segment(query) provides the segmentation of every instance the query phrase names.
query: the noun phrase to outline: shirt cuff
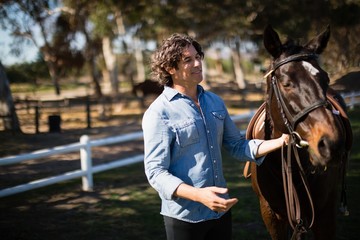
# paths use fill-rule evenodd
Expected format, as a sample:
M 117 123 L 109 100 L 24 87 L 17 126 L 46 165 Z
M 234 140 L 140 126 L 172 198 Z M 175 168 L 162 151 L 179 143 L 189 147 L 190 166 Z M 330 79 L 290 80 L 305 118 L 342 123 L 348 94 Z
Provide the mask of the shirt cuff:
M 252 139 L 251 141 L 250 139 L 247 147 L 246 150 L 246 156 L 250 157 L 249 158 L 248 160 L 254 162 L 258 165 L 261 165 L 264 160 L 266 155 L 258 158 L 256 158 L 256 155 L 258 151 L 259 145 L 263 143 L 264 141 L 265 140 L 256 139 Z
M 172 180 L 164 184 L 162 193 L 163 197 L 167 200 L 173 200 L 174 198 L 174 193 L 179 186 L 179 185 L 183 183 L 183 181 L 182 180 L 177 178 L 170 179 Z

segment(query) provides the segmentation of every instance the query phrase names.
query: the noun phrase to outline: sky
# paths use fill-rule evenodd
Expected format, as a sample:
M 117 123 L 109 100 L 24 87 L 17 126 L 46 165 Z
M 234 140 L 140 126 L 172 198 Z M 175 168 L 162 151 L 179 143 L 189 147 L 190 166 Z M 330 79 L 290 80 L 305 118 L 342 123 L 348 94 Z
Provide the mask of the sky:
M 11 54 L 10 51 L 10 45 L 12 41 L 12 39 L 9 33 L 4 31 L 5 30 L 0 29 L 0 61 L 1 61 L 3 65 L 10 65 L 18 63 L 29 62 L 30 62 L 36 59 L 38 52 L 37 48 L 34 46 L 29 44 L 23 47 L 23 50 L 21 55 L 17 57 L 17 56 Z

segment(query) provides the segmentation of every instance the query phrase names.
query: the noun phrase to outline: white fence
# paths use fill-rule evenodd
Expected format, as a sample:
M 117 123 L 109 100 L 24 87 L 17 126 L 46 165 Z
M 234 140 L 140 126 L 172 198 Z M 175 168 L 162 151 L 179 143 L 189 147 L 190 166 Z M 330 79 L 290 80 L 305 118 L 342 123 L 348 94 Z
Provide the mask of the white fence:
M 344 93 L 340 95 L 344 98 L 344 99 L 347 105 L 350 109 L 354 107 L 355 105 L 359 105 L 360 103 L 360 91 L 355 92 L 355 91 L 348 93 Z
M 80 151 L 80 155 L 81 169 L 76 170 L 59 175 L 37 180 L 17 186 L 7 188 L 0 190 L 0 197 L 3 197 L 38 188 L 46 186 L 68 180 L 82 177 L 82 189 L 85 191 L 91 191 L 93 188 L 93 174 L 96 173 L 144 161 L 142 154 L 131 157 L 130 158 L 115 160 L 111 162 L 104 164 L 93 166 L 92 159 L 92 147 L 101 146 L 131 141 L 142 139 L 143 133 L 140 131 L 115 137 L 107 138 L 96 140 L 90 140 L 88 136 L 85 135 L 80 138 L 80 142 L 56 147 L 49 149 L 40 150 L 27 154 L 23 154 L 16 156 L 11 156 L 3 158 L 0 158 L 0 166 L 19 163 L 30 160 L 42 158 L 57 154 L 61 154 Z M 254 113 L 252 110 L 250 113 L 233 116 L 232 119 L 236 122 L 242 121 L 246 122 L 250 120 Z
M 85 135 L 80 138 L 80 142 L 56 147 L 49 149 L 40 150 L 27 154 L 23 154 L 16 156 L 12 156 L 0 158 L 0 166 L 5 165 L 20 163 L 25 161 L 47 157 L 57 154 L 62 154 L 79 151 L 80 155 L 81 169 L 76 170 L 59 175 L 37 180 L 17 186 L 7 188 L 0 190 L 0 197 L 3 197 L 34 189 L 77 178 L 82 178 L 82 189 L 85 191 L 91 191 L 93 187 L 93 174 L 96 173 L 144 161 L 142 154 L 128 158 L 116 160 L 108 163 L 95 166 L 92 163 L 92 147 L 101 146 L 131 141 L 141 139 L 143 137 L 142 132 L 135 132 L 133 133 L 127 134 L 115 137 L 96 140 L 90 140 L 88 136 Z M 351 92 L 342 95 L 348 107 L 352 108 L 356 105 L 360 105 L 360 92 Z M 233 116 L 232 119 L 236 122 L 244 121 L 245 122 L 250 120 L 254 113 L 252 110 L 250 113 Z

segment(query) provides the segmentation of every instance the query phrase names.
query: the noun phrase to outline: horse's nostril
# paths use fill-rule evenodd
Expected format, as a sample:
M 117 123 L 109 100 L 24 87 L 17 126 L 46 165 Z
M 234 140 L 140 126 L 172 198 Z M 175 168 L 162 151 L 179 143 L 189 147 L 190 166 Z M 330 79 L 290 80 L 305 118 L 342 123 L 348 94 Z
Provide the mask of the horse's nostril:
M 318 149 L 321 156 L 325 158 L 330 158 L 331 156 L 331 143 L 328 137 L 323 137 L 319 140 L 318 145 Z
M 320 139 L 320 141 L 318 143 L 318 148 L 321 149 L 325 148 L 326 146 L 325 139 L 324 138 Z

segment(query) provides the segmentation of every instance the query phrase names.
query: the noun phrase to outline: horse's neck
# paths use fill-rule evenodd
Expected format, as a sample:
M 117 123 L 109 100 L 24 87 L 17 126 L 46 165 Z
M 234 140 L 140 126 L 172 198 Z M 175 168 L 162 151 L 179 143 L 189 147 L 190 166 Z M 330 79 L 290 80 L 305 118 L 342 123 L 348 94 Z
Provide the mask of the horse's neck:
M 269 109 L 267 107 L 266 112 L 266 114 L 264 122 L 265 127 L 264 129 L 265 135 L 265 139 L 267 140 L 279 137 L 282 133 L 281 131 L 275 128 L 274 123 L 274 122 L 271 117 Z
M 267 109 L 265 119 L 265 130 L 264 128 L 265 134 L 265 139 L 267 140 L 271 139 L 271 138 L 273 134 L 272 131 L 273 133 L 273 123 L 271 118 L 270 115 L 269 111 Z

